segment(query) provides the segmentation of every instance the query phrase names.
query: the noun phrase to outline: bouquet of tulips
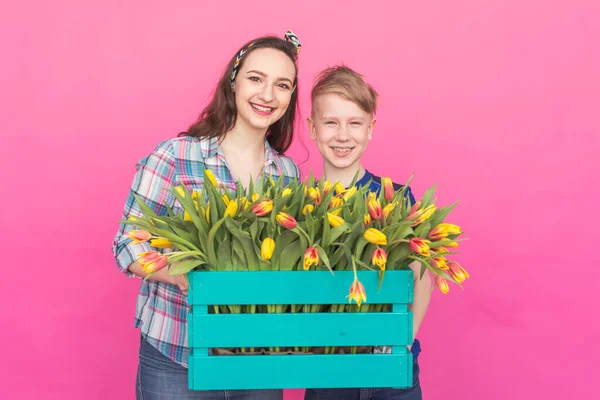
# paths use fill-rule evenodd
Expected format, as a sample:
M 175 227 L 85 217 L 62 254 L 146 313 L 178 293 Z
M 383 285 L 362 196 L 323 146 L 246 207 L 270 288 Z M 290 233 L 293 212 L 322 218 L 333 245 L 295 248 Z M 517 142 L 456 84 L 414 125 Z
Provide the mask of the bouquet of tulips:
M 178 213 L 169 208 L 169 216 L 159 216 L 136 196 L 144 217 L 131 217 L 122 223 L 139 228 L 128 232 L 129 237 L 137 243 L 147 241 L 157 250 L 140 254 L 138 261 L 149 275 L 162 268 L 169 267 L 169 274 L 185 274 L 192 270 L 225 271 L 330 270 L 354 270 L 355 274 L 347 297 L 359 306 L 367 300 L 365 291 L 355 272 L 359 268 L 378 270 L 380 286 L 387 270 L 404 269 L 414 260 L 421 264 L 421 278 L 427 270 L 435 277 L 435 282 L 442 294 L 449 291 L 448 280 L 459 285 L 470 276 L 461 265 L 447 258 L 458 245 L 462 232 L 459 226 L 444 221 L 456 203 L 448 207 L 436 207 L 433 197 L 435 187 L 431 188 L 412 206 L 405 196 L 405 188 L 395 191 L 390 178 L 382 178 L 382 189 L 378 196 L 368 190 L 368 186 L 346 189 L 340 184 L 316 180 L 312 175 L 304 182 L 295 180 L 284 186 L 282 177 L 276 181 L 269 177 L 264 177 L 244 191 L 240 183 L 236 192 L 218 185 L 212 171 L 204 170 L 204 184 L 201 191 L 191 191 L 183 185 L 170 188 L 176 200 Z M 274 306 L 269 311 L 283 312 L 282 306 Z M 312 305 L 312 311 L 318 311 L 319 307 Z M 233 307 L 232 312 L 241 311 Z

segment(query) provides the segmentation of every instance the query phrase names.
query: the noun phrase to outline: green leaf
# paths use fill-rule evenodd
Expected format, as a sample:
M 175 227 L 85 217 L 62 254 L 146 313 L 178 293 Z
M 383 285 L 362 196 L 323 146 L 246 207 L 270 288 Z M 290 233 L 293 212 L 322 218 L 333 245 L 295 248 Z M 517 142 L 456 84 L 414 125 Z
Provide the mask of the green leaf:
M 218 265 L 217 269 L 220 271 L 222 270 L 229 271 L 233 270 L 233 267 L 231 257 L 231 249 L 230 236 L 226 235 L 224 240 L 220 241 L 217 250 L 217 259 Z
M 185 274 L 189 272 L 195 268 L 206 263 L 204 260 L 198 259 L 189 259 L 184 261 L 178 262 L 176 265 L 169 269 L 168 275 L 172 276 L 177 275 Z
M 229 231 L 233 235 L 239 240 L 243 247 L 246 258 L 248 270 L 254 271 L 259 269 L 259 263 L 258 256 L 260 253 L 260 249 L 257 249 L 249 234 L 237 228 L 233 220 L 228 217 L 225 221 L 226 226 Z
M 431 226 L 435 227 L 436 226 L 444 221 L 445 219 L 454 208 L 459 202 L 457 201 L 450 206 L 448 207 L 443 207 L 439 209 L 434 213 L 430 219 Z
M 326 252 L 325 251 L 321 246 L 317 245 L 315 245 L 315 247 L 317 250 L 319 254 L 320 259 L 322 260 L 325 265 L 333 275 L 334 274 L 330 264 L 329 259 Z
M 216 222 L 209 232 L 207 241 L 208 241 L 207 251 L 209 266 L 216 269 L 218 265 L 217 264 L 217 258 L 215 250 L 216 248 L 215 237 L 221 225 L 225 222 L 228 217 L 226 217 Z
M 135 194 L 133 194 L 133 195 L 141 209 L 143 215 L 147 218 L 158 217 L 158 215 L 148 206 L 147 206 L 145 202 L 141 200 L 142 199 Z
M 431 228 L 431 225 L 429 221 L 425 221 L 419 225 L 414 231 L 416 236 L 424 238 L 426 238 Z
M 434 185 L 425 192 L 421 199 L 421 207 L 423 208 L 428 206 L 432 200 L 434 192 L 435 192 L 436 186 Z
M 279 257 L 279 263 L 278 268 L 281 270 L 293 270 L 296 266 L 303 255 L 305 249 L 302 248 L 300 240 L 296 239 L 284 247 Z
M 402 243 L 391 250 L 388 255 L 387 265 L 389 269 L 396 269 L 397 262 L 407 257 L 411 252 L 409 245 L 405 243 Z
M 376 271 L 377 270 L 373 268 L 365 263 L 359 259 L 357 257 L 353 256 L 353 259 L 355 263 L 367 269 L 372 271 Z
M 329 246 L 332 242 L 336 240 L 342 235 L 347 232 L 350 232 L 350 226 L 348 223 L 344 222 L 342 225 L 335 227 L 330 230 L 329 241 L 325 243 L 324 244 L 325 247 Z

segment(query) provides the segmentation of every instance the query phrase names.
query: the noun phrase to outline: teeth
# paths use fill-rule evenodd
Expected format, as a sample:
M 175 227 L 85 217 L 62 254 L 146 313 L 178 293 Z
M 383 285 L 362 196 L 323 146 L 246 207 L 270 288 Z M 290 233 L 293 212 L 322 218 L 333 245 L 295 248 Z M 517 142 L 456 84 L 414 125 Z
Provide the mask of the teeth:
M 254 108 L 261 111 L 266 112 L 270 112 L 274 109 L 273 108 L 260 106 L 259 105 L 251 104 L 253 108 Z
M 352 149 L 353 148 L 347 148 L 333 147 L 332 149 L 338 154 L 345 154 L 349 153 Z

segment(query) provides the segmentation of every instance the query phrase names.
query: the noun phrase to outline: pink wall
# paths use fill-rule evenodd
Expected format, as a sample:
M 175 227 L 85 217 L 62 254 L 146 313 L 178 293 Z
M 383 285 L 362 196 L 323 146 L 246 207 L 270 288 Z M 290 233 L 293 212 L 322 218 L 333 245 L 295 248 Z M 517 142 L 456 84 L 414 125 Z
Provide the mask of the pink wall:
M 441 203 L 463 199 L 452 219 L 462 225 L 470 238 L 459 259 L 473 274 L 463 293 L 453 287 L 449 296 L 435 294 L 420 336 L 423 343 L 421 379 L 426 399 L 467 399 L 590 398 L 597 374 L 599 324 L 596 293 L 600 288 L 598 240 L 598 186 L 593 183 L 599 171 L 596 154 L 600 149 L 599 7 L 597 1 L 451 1 L 399 2 L 394 6 L 362 8 L 343 1 L 270 2 L 248 3 L 236 9 L 228 2 L 105 1 L 96 6 L 83 2 L 58 0 L 54 2 L 13 2 L 0 13 L 0 77 L 2 121 L 1 171 L 3 264 L 0 399 L 133 399 L 138 333 L 132 326 L 138 282 L 119 275 L 109 250 L 136 162 L 159 142 L 186 128 L 199 112 L 225 63 L 237 46 L 255 35 L 294 29 L 302 43 L 300 87 L 304 117 L 308 112 L 308 93 L 313 75 L 324 66 L 342 61 L 364 73 L 382 95 L 377 131 L 366 158 L 367 168 L 402 181 L 415 171 L 414 190 L 417 194 L 436 183 Z M 289 153 L 302 163 L 303 171 L 321 167 L 316 149 L 305 133 Z

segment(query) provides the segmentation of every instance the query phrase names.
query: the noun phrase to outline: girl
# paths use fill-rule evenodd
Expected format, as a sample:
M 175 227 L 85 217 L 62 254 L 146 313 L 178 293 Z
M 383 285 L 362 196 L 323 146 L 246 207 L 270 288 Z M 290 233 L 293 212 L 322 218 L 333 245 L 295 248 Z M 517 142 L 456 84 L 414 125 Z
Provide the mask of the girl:
M 296 61 L 301 47 L 295 35 L 288 30 L 284 39 L 271 36 L 258 38 L 245 44 L 231 59 L 217 86 L 214 96 L 195 124 L 177 137 L 160 143 L 153 152 L 140 161 L 125 206 L 123 220 L 142 213 L 134 198 L 136 194 L 159 215 L 167 215 L 167 206 L 179 213 L 180 207 L 168 190 L 172 184 L 184 184 L 191 190 L 201 190 L 204 180 L 203 172 L 205 168 L 213 172 L 218 183 L 235 191 L 238 178 L 244 187 L 264 175 L 283 176 L 286 182 L 299 176 L 298 166 L 289 158 L 282 155 L 292 143 L 298 96 L 297 85 L 298 71 Z M 137 399 L 282 399 L 282 390 L 248 391 L 190 391 L 187 387 L 187 366 L 189 351 L 187 344 L 187 281 L 183 275 L 169 276 L 166 267 L 142 282 L 138 296 L 135 326 L 142 329 L 136 388 Z M 134 244 L 126 234 L 132 227 L 124 224 L 116 235 L 113 250 L 118 267 L 126 276 L 143 278 L 147 275 L 137 261 L 138 254 L 151 250 L 147 243 Z

